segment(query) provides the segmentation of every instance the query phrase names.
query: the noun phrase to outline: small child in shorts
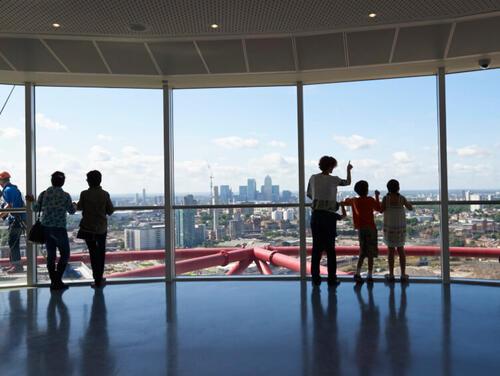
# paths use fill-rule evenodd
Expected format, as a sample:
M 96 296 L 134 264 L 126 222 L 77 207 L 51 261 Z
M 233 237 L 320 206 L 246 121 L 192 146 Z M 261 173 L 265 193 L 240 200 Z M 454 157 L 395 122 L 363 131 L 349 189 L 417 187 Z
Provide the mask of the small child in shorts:
M 380 195 L 379 191 L 375 190 L 375 199 L 368 196 L 369 188 L 368 182 L 361 180 L 356 183 L 354 187 L 355 191 L 360 197 L 347 199 L 342 203 L 346 206 L 351 206 L 352 208 L 354 226 L 358 231 L 360 251 L 356 272 L 354 276 L 355 283 L 362 283 L 363 281 L 360 274 L 364 259 L 368 257 L 368 269 L 367 282 L 373 282 L 373 259 L 378 256 L 377 229 L 374 220 L 374 211 L 381 212 Z
M 388 282 L 395 282 L 394 271 L 395 252 L 397 251 L 399 257 L 401 273 L 401 281 L 404 282 L 408 281 L 409 277 L 406 273 L 406 258 L 404 248 L 406 237 L 406 223 L 405 208 L 412 211 L 413 207 L 404 196 L 399 193 L 400 187 L 399 182 L 392 178 L 387 184 L 388 193 L 383 199 L 381 204 L 384 215 L 384 227 L 383 225 L 384 241 L 388 248 L 388 259 L 389 273 L 385 277 Z

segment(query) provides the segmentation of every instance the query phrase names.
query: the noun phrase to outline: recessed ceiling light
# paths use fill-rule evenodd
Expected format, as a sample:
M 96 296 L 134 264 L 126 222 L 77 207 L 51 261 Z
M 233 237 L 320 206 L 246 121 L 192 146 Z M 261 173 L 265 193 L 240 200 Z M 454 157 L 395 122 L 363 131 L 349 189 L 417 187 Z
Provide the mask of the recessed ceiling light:
M 54 23 L 51 25 L 55 28 L 59 28 L 62 26 L 58 23 Z
M 219 28 L 219 25 L 214 23 L 215 24 L 211 24 L 210 26 L 212 29 L 216 29 Z
M 375 18 L 377 15 L 377 14 L 372 12 L 372 14 L 371 12 L 368 16 L 371 18 Z

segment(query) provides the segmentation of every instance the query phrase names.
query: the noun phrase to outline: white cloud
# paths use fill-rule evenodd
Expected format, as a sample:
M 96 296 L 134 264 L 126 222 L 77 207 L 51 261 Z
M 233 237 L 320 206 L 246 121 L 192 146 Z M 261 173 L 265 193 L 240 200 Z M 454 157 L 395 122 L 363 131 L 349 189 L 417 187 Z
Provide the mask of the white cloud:
M 456 152 L 460 157 L 475 156 L 479 157 L 480 156 L 486 156 L 491 154 L 491 152 L 485 149 L 481 148 L 476 145 L 470 145 L 460 148 L 456 148 Z
M 103 141 L 112 141 L 112 137 L 107 135 L 102 134 L 98 134 L 97 137 L 98 140 Z
M 18 137 L 22 135 L 22 132 L 18 129 L 16 128 L 9 127 L 5 128 L 0 128 L 0 137 L 6 139 L 13 139 Z
M 351 163 L 352 164 L 354 169 L 370 169 L 374 168 L 379 167 L 381 163 L 377 160 L 373 159 L 359 159 L 357 160 L 352 160 Z
M 111 152 L 101 146 L 95 145 L 90 148 L 89 155 L 89 160 L 93 161 L 94 162 L 101 162 L 110 161 L 111 159 Z
M 49 118 L 42 113 L 37 113 L 36 116 L 36 123 L 37 127 L 40 127 L 52 130 L 65 130 L 68 128 L 64 125 L 60 124 L 60 123 Z
M 413 159 L 409 156 L 407 152 L 403 151 L 399 151 L 392 154 L 393 157 L 395 162 L 398 164 L 408 164 L 413 162 Z
M 235 136 L 231 136 L 227 137 L 219 138 L 212 140 L 212 142 L 219 146 L 229 149 L 246 148 L 254 148 L 258 146 L 259 142 L 257 139 L 251 138 L 243 138 Z
M 285 142 L 274 140 L 273 140 L 268 143 L 270 147 L 285 148 L 287 146 Z
M 139 152 L 135 147 L 131 146 L 126 146 L 122 148 L 122 152 L 123 154 L 134 155 L 138 155 L 139 153 Z
M 352 150 L 356 150 L 368 148 L 376 144 L 378 140 L 366 138 L 359 135 L 354 134 L 348 137 L 344 136 L 338 136 L 334 135 L 333 138 L 336 142 L 347 147 Z

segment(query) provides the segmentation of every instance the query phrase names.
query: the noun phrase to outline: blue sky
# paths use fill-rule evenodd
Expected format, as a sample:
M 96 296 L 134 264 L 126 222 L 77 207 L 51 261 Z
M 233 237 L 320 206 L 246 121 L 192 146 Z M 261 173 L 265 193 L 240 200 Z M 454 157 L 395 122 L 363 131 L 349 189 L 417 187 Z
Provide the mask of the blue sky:
M 353 180 L 367 179 L 372 188 L 383 188 L 388 178 L 398 178 L 403 189 L 438 189 L 437 123 L 435 77 L 412 78 L 305 86 L 305 138 L 306 176 L 316 172 L 318 158 L 326 153 L 339 159 L 338 175 L 344 176 L 346 161 L 351 160 L 354 166 Z M 104 172 L 104 186 L 112 193 L 136 193 L 144 187 L 150 192 L 162 192 L 163 162 L 162 99 L 160 90 L 92 89 L 39 87 L 36 91 L 38 164 L 39 189 L 44 188 L 52 171 L 59 169 L 67 173 L 67 190 L 75 194 L 85 187 L 85 172 L 96 167 Z M 256 178 L 259 187 L 268 173 L 282 189 L 298 190 L 295 87 L 177 90 L 174 94 L 175 154 L 175 183 L 177 192 L 207 192 L 209 184 L 209 164 L 215 177 L 215 184 L 230 184 L 235 191 L 249 177 Z M 499 188 L 500 104 L 500 70 L 447 75 L 449 187 L 466 189 Z M 0 161 L 0 169 L 11 170 L 20 186 L 24 187 L 24 89 L 17 87 L 9 104 L 0 118 L 0 141 L 3 157 Z M 0 102 L 6 99 L 10 85 L 0 85 Z

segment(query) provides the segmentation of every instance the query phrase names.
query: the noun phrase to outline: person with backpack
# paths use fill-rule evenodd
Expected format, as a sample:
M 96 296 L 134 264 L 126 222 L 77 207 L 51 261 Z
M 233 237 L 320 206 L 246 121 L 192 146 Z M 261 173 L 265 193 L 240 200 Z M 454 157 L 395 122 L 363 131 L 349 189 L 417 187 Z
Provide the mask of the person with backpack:
M 26 215 L 25 213 L 0 213 L 0 218 L 1 218 L 8 223 L 8 244 L 10 251 L 10 265 L 5 271 L 10 274 L 23 273 L 24 271 L 21 260 L 20 241 L 21 236 L 25 229 Z M 3 200 L 2 209 L 17 209 L 26 207 L 21 193 L 17 186 L 11 183 L 11 176 L 8 171 L 0 172 L 0 185 L 3 189 L 2 194 Z

